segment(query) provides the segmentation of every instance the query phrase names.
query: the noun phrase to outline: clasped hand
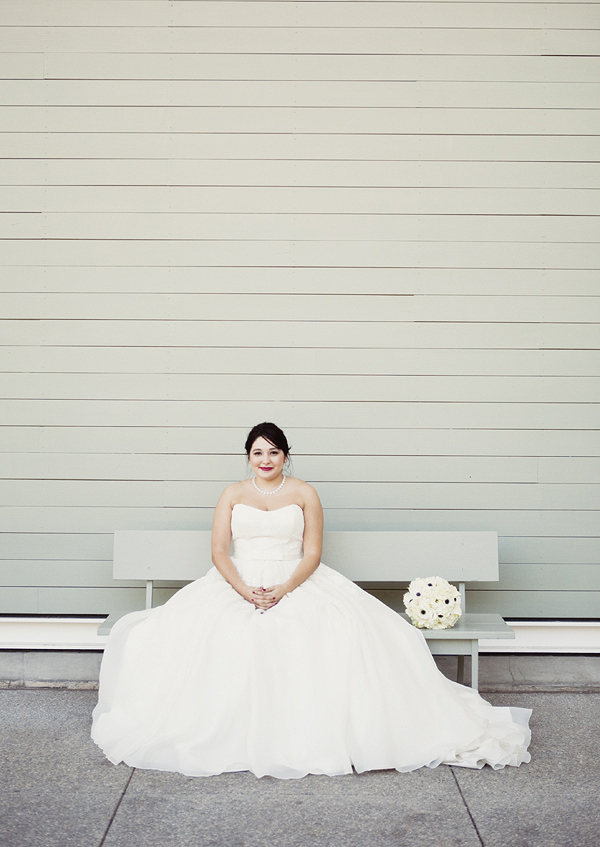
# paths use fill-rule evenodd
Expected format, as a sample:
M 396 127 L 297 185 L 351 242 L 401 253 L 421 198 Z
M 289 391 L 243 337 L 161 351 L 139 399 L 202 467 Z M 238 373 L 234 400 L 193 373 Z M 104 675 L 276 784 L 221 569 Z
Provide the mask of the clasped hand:
M 285 583 L 269 587 L 250 587 L 251 596 L 248 598 L 259 610 L 268 610 L 278 603 L 288 592 L 288 588 Z

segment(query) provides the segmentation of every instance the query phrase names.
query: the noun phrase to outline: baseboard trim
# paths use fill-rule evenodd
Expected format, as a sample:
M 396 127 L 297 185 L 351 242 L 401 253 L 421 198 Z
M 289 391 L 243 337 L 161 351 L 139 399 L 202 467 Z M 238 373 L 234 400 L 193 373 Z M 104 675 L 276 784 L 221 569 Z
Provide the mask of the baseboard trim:
M 104 619 L 103 615 L 96 618 L 50 618 L 25 616 L 0 617 L 0 650 L 56 650 L 103 651 L 108 637 L 97 635 L 97 628 Z M 522 653 L 569 654 L 600 654 L 600 621 L 506 621 L 515 630 L 515 640 L 485 640 L 480 642 L 480 651 L 484 654 L 505 653 L 516 654 Z
M 16 616 L 0 618 L 0 650 L 67 650 L 92 651 L 103 650 L 108 636 L 97 636 L 97 628 L 105 618 L 101 616 L 94 618 L 52 618 Z
M 486 640 L 480 642 L 480 653 L 503 653 L 518 654 L 522 653 L 569 654 L 589 654 L 600 653 L 600 621 L 516 621 L 506 620 L 515 632 L 515 639 L 510 641 L 504 640 Z

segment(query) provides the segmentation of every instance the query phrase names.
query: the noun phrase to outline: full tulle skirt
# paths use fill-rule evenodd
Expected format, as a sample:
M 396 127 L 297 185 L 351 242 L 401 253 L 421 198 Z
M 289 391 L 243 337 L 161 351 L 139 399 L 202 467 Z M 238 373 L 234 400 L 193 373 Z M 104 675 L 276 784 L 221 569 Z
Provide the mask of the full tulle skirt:
M 99 702 L 94 712 L 92 737 L 112 762 L 197 776 L 249 770 L 259 777 L 298 778 L 310 773 L 334 775 L 378 769 L 395 769 L 402 772 L 443 763 L 473 768 L 514 766 L 529 761 L 529 709 L 490 706 L 476 691 L 448 680 L 438 671 L 422 634 L 379 601 L 322 563 L 309 579 L 264 614 L 242 598 L 213 567 L 206 576 L 180 590 L 164 606 L 127 615 L 115 624 L 106 648 L 101 670 Z M 246 584 L 259 586 L 283 583 L 298 565 L 298 559 L 237 559 L 233 560 Z

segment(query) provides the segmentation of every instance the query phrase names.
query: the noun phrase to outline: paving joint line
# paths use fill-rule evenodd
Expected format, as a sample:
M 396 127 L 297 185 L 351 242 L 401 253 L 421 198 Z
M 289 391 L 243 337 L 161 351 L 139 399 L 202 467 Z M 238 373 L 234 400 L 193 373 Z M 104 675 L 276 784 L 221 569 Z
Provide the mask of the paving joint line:
M 135 768 L 132 768 L 131 772 L 123 789 L 103 835 L 98 847 L 103 847 L 103 846 L 116 816 L 135 772 Z
M 485 847 L 485 845 L 474 818 L 469 808 L 459 783 L 455 772 L 453 767 L 450 767 L 454 780 L 465 808 L 468 814 L 474 828 L 481 847 Z

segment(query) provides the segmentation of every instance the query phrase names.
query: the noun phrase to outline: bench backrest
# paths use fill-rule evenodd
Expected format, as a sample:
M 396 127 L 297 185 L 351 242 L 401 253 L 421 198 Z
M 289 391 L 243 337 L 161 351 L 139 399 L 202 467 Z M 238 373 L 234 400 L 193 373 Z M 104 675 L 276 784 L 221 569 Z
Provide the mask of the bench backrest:
M 437 576 L 460 583 L 464 606 L 464 583 L 472 581 L 495 581 L 499 579 L 497 533 L 492 531 L 325 531 L 322 560 L 354 581 L 375 582 L 406 582 L 416 577 Z M 113 574 L 116 579 L 141 579 L 147 581 L 147 607 L 152 603 L 152 581 L 158 579 L 191 581 L 204 575 L 211 567 L 211 531 L 175 530 L 119 530 L 114 533 L 114 559 Z

